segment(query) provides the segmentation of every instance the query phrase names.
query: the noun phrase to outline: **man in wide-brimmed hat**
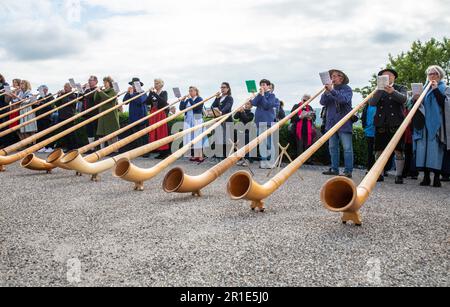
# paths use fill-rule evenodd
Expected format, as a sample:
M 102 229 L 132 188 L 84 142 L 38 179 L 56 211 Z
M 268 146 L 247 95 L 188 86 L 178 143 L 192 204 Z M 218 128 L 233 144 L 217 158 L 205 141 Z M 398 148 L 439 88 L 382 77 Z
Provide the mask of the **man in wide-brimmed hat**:
M 332 83 L 325 85 L 326 90 L 320 102 L 326 109 L 326 119 L 325 128 L 327 132 L 346 116 L 352 109 L 352 102 L 353 92 L 349 85 L 348 87 L 349 80 L 348 76 L 341 70 L 333 69 L 330 72 Z M 354 160 L 353 145 L 353 121 L 348 121 L 329 141 L 329 148 L 332 164 L 330 170 L 323 173 L 325 175 L 335 176 L 339 175 L 340 151 L 339 143 L 343 144 L 344 153 L 345 170 L 343 176 L 350 178 L 352 178 Z
M 145 94 L 140 97 L 132 101 L 129 105 L 129 124 L 136 122 L 148 115 L 146 103 L 147 98 L 147 94 Z M 130 86 L 127 93 L 124 97 L 123 102 L 132 99 L 132 98 L 141 94 L 137 90 L 135 84 L 138 82 L 142 88 L 143 84 L 139 78 L 135 77 L 128 83 Z M 148 136 L 146 135 L 139 139 L 134 142 L 130 147 L 136 148 L 144 145 L 148 143 Z M 132 129 L 131 134 L 137 133 L 137 132 L 146 128 L 147 126 L 147 122 L 146 120 L 141 123 Z
M 378 76 L 389 76 L 389 84 L 382 90 L 378 90 L 370 102 L 371 105 L 377 107 L 377 111 L 374 120 L 374 124 L 376 129 L 374 149 L 376 158 L 378 158 L 386 148 L 397 131 L 402 124 L 405 118 L 404 114 L 405 104 L 407 101 L 407 89 L 406 87 L 395 84 L 398 74 L 394 69 L 387 68 L 382 70 L 378 73 Z M 404 139 L 402 138 L 395 149 L 396 161 L 396 175 L 395 184 L 403 184 L 403 170 L 405 165 L 404 146 Z M 384 177 L 380 176 L 379 181 L 384 181 Z

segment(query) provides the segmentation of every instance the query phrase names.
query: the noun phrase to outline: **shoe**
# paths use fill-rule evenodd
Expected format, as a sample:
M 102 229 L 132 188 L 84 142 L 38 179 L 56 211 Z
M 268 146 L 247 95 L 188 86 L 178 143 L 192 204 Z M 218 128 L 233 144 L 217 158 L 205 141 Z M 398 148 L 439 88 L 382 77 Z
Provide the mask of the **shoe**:
M 404 181 L 402 176 L 397 176 L 395 179 L 395 184 L 404 184 Z
M 55 150 L 53 148 L 46 148 L 45 153 L 51 153 Z
M 191 162 L 198 162 L 198 158 L 191 157 L 189 160 Z
M 409 179 L 414 180 L 418 180 L 418 176 L 411 176 L 411 178 Z
M 431 180 L 430 178 L 426 178 L 420 183 L 420 186 L 426 187 L 424 186 L 430 186 L 431 184 Z
M 260 169 L 272 169 L 272 166 L 269 161 L 261 161 L 260 164 Z
M 450 175 L 442 175 L 441 182 L 450 182 Z
M 38 149 L 38 153 L 45 153 L 45 150 L 47 149 L 43 148 L 39 150 Z
M 433 187 L 437 188 L 441 188 L 442 186 L 441 180 L 440 179 L 440 175 L 435 175 L 434 178 Z
M 322 173 L 323 175 L 332 176 L 339 176 L 339 172 L 334 171 L 331 169 L 330 169 L 327 171 Z
M 167 154 L 160 154 L 154 158 L 158 160 L 163 160 L 167 158 L 169 155 Z
M 378 178 L 377 182 L 384 182 L 385 181 L 385 177 L 382 175 L 380 175 L 379 180 Z
M 384 177 L 388 178 L 389 176 L 389 175 L 388 171 L 385 171 L 383 175 Z
M 149 158 L 150 156 L 150 154 L 148 153 L 146 154 L 145 154 L 141 157 L 144 158 Z
M 197 158 L 197 161 L 195 161 L 199 163 L 197 164 L 201 164 L 207 160 L 203 158 Z
M 354 178 L 352 177 L 352 173 L 346 173 L 339 175 L 342 177 L 346 177 L 350 179 Z

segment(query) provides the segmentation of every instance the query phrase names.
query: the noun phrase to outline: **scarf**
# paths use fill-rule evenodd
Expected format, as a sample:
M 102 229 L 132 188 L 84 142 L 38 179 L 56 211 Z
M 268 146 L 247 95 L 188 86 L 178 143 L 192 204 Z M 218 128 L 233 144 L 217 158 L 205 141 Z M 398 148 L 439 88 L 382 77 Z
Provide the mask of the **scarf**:
M 308 139 L 306 140 L 307 142 L 307 146 L 313 145 L 312 144 L 312 121 L 305 119 L 301 119 L 297 122 L 296 131 L 297 136 L 299 140 L 302 140 L 302 135 L 303 121 L 306 120 L 307 120 L 307 131 Z M 302 112 L 303 114 L 303 109 L 301 109 L 298 114 L 299 118 L 301 118 Z M 311 110 L 308 106 L 306 112 L 310 112 Z
M 425 124 L 429 135 L 432 141 L 438 136 L 438 133 L 441 128 L 443 124 L 443 120 L 441 110 L 436 98 L 433 92 L 433 89 L 430 89 L 426 95 L 423 104 L 425 108 Z M 445 83 L 441 80 L 438 85 L 438 90 L 445 96 L 446 87 Z

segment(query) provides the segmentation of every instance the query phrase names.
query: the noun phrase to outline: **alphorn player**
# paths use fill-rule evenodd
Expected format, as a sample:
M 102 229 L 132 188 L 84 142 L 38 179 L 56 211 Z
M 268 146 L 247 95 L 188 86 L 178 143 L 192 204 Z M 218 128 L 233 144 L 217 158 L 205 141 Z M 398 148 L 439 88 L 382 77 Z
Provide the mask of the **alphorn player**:
M 148 115 L 146 103 L 147 97 L 147 93 L 142 96 L 132 101 L 129 105 L 129 124 L 134 123 L 142 119 Z M 144 86 L 144 83 L 139 80 L 141 79 L 135 77 L 128 83 L 130 86 L 126 95 L 124 96 L 123 101 L 127 101 L 141 94 L 137 90 L 135 86 L 135 82 L 139 82 L 140 86 Z M 148 143 L 148 135 L 144 135 L 144 136 L 140 138 L 133 142 L 130 146 L 132 149 L 140 147 Z M 147 122 L 145 121 L 132 128 L 130 134 L 134 134 L 140 131 L 145 129 L 147 126 Z M 144 155 L 144 157 L 148 157 L 148 155 Z
M 353 91 L 349 85 L 349 78 L 345 73 L 339 70 L 331 70 L 330 73 L 332 84 L 328 84 L 325 86 L 326 90 L 322 96 L 320 102 L 322 106 L 326 107 L 326 123 L 325 128 L 327 132 L 347 115 L 352 109 L 352 103 Z M 339 142 L 341 142 L 344 150 L 344 154 L 345 170 L 343 176 L 350 178 L 352 178 L 354 164 L 353 141 L 353 125 L 352 121 L 348 121 L 329 141 L 329 148 L 331 159 L 331 166 L 330 170 L 323 173 L 324 175 L 331 176 L 339 176 L 340 151 Z
M 378 73 L 378 77 L 384 75 L 389 77 L 389 84 L 382 90 L 378 90 L 370 101 L 370 105 L 378 107 L 374 118 L 375 132 L 375 143 L 374 148 L 375 154 L 375 158 L 378 159 L 386 148 L 397 131 L 402 124 L 405 118 L 404 113 L 405 105 L 407 101 L 407 87 L 396 84 L 394 83 L 398 77 L 398 73 L 392 69 L 384 69 Z M 403 170 L 405 165 L 404 146 L 405 141 L 403 137 L 395 148 L 395 155 L 396 173 L 395 184 L 403 184 Z M 380 182 L 384 181 L 384 177 L 382 174 L 378 180 Z
M 88 78 L 88 83 L 83 86 L 84 94 L 83 92 L 84 97 L 82 101 L 82 111 L 85 111 L 94 107 L 96 104 L 94 100 L 94 95 L 87 95 L 98 88 L 98 80 L 97 76 L 93 75 Z M 95 141 L 96 137 L 97 125 L 97 121 L 94 121 L 86 125 L 86 130 L 89 144 Z M 84 116 L 85 119 L 90 119 L 98 114 L 98 110 L 94 110 Z
M 39 92 L 44 94 L 44 96 L 39 95 L 38 100 L 45 99 L 38 104 L 33 105 L 33 109 L 41 106 L 50 102 L 54 100 L 53 94 L 49 93 L 49 89 L 47 85 L 41 85 L 39 88 Z M 37 124 L 38 130 L 40 132 L 45 130 L 51 127 L 51 114 L 37 120 Z M 36 116 L 40 116 L 48 112 L 52 111 L 54 106 L 51 104 L 36 112 Z M 50 147 L 46 147 L 39 150 L 38 152 L 43 153 L 50 153 L 54 150 Z M 45 137 L 38 140 L 37 143 L 44 141 Z
M 63 108 L 58 110 L 58 122 L 62 122 L 74 116 L 76 112 L 76 104 L 74 103 Z M 59 142 L 62 147 L 66 151 L 72 150 L 77 148 L 77 142 L 75 137 L 75 133 L 71 133 L 62 138 Z M 59 107 L 72 101 L 77 99 L 77 94 L 73 93 L 56 102 L 56 107 Z M 71 92 L 72 90 L 70 83 L 65 83 L 63 90 L 58 92 L 58 97 L 60 97 Z M 75 124 L 72 121 L 71 123 L 62 127 L 55 132 L 56 134 L 70 128 Z
M 10 101 L 9 97 L 5 94 L 0 97 L 0 109 L 4 108 L 8 106 Z M 0 91 L 4 90 L 5 86 L 9 86 L 4 77 L 1 73 L 0 76 Z M 6 137 L 1 137 L 0 140 L 0 148 L 2 148 L 6 146 Z M 4 114 L 10 111 L 9 108 L 3 109 L 5 110 L 0 111 L 0 115 Z M 8 120 L 7 116 L 6 118 L 0 118 L 0 124 L 4 123 L 4 122 L 8 121 Z M 8 129 L 7 127 L 3 129 L 0 129 L 0 133 L 4 130 Z
M 27 113 L 32 111 L 32 107 L 30 103 L 37 98 L 32 94 L 31 82 L 25 80 L 21 80 L 20 85 L 20 89 L 18 93 L 13 95 L 13 103 L 25 99 L 27 99 L 20 104 L 20 107 L 28 106 L 20 110 L 20 115 Z M 25 139 L 31 136 L 36 133 L 38 129 L 36 121 L 29 124 L 21 128 L 20 129 L 19 136 L 21 140 Z M 35 114 L 33 113 L 20 119 L 20 124 L 27 122 L 35 118 Z
M 444 81 L 445 77 L 445 71 L 440 67 L 435 65 L 429 67 L 426 71 L 429 83 L 431 81 L 431 88 L 426 95 L 419 113 L 422 118 L 422 124 L 415 125 L 413 138 L 416 157 L 416 166 L 419 171 L 423 171 L 425 175 L 423 180 L 420 185 L 423 186 L 431 186 L 430 172 L 434 172 L 434 179 L 433 186 L 439 188 L 442 186 L 440 178 L 441 173 L 448 161 L 449 157 L 445 155 L 446 151 L 450 148 L 449 144 L 450 140 L 448 136 L 450 126 L 446 117 L 450 115 L 450 107 L 449 103 L 450 95 L 449 90 Z M 416 101 L 417 97 L 412 99 Z

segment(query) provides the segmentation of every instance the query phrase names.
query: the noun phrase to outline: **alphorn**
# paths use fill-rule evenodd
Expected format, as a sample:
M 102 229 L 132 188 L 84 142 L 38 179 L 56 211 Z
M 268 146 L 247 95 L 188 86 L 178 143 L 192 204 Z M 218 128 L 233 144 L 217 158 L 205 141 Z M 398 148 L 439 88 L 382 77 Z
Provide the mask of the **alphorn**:
M 201 128 L 214 124 L 219 119 L 213 119 L 213 120 L 180 132 L 159 140 L 135 149 L 119 155 L 93 163 L 87 163 L 83 160 L 80 160 L 81 158 L 77 151 L 70 152 L 63 158 L 61 163 L 65 162 L 64 166 L 69 169 L 74 168 L 73 164 L 75 164 L 80 173 L 96 175 L 91 178 L 92 181 L 97 181 L 98 177 L 97 175 L 113 168 L 119 160 L 125 158 L 131 160 L 135 159 L 147 153 L 157 149 L 164 145 L 171 143 L 177 139 L 178 139 Z
M 192 193 L 193 196 L 201 196 L 201 189 L 210 184 L 232 167 L 248 153 L 257 147 L 260 143 L 274 133 L 289 121 L 301 109 L 308 105 L 322 93 L 324 92 L 325 88 L 323 88 L 295 111 L 277 123 L 246 145 L 229 157 L 207 171 L 197 176 L 191 176 L 186 174 L 182 168 L 177 167 L 169 171 L 165 177 L 163 183 L 163 188 L 166 193 Z
M 40 171 L 49 171 L 57 167 L 65 169 L 70 169 L 59 161 L 64 157 L 65 153 L 60 149 L 56 149 L 48 155 L 46 161 L 34 155 L 28 158 L 29 163 L 27 163 L 25 167 L 31 170 Z M 156 112 L 152 113 L 147 116 L 116 131 L 108 135 L 77 150 L 79 154 L 83 154 L 112 139 L 133 128 L 168 109 L 178 103 L 180 100 L 179 98 L 178 100 L 165 107 L 161 109 Z M 139 97 L 142 97 L 142 93 Z
M 243 199 L 251 201 L 251 206 L 252 210 L 259 209 L 260 211 L 264 211 L 264 200 L 274 193 L 279 188 L 311 157 L 335 134 L 360 110 L 365 106 L 375 93 L 374 91 L 349 113 L 325 134 L 307 150 L 275 176 L 264 184 L 260 184 L 253 179 L 251 174 L 247 171 L 239 171 L 232 175 L 229 180 L 227 186 L 228 193 L 233 200 L 239 200 Z
M 114 174 L 117 177 L 130 182 L 134 182 L 135 186 L 134 190 L 139 191 L 144 191 L 144 182 L 153 178 L 179 159 L 184 156 L 185 153 L 191 150 L 192 145 L 202 141 L 202 140 L 218 127 L 224 123 L 229 117 L 234 115 L 238 110 L 239 108 L 228 114 L 221 116 L 215 124 L 195 138 L 171 155 L 156 165 L 148 169 L 140 168 L 132 164 L 128 158 L 121 159 L 117 162 Z M 246 104 L 242 104 L 242 106 Z
M 359 210 L 365 203 L 376 186 L 378 178 L 382 173 L 386 164 L 390 159 L 397 145 L 403 136 L 405 132 L 419 108 L 431 85 L 431 83 L 426 86 L 422 94 L 417 101 L 402 124 L 397 131 L 382 154 L 357 188 L 355 184 L 352 180 L 344 177 L 333 178 L 326 182 L 321 191 L 320 196 L 325 208 L 333 212 L 343 213 L 342 220 L 343 223 L 352 222 L 358 226 L 362 226 L 362 219 Z
M 8 105 L 1 108 L 0 107 L 0 111 L 2 111 L 10 108 L 20 104 L 27 100 L 31 99 L 29 98 L 25 98 L 23 99 L 18 101 L 14 103 Z M 13 110 L 15 111 L 18 109 Z M 2 116 L 3 114 L 4 114 L 3 112 Z M 0 117 L 2 118 L 4 117 Z
M 37 121 L 42 118 L 44 118 L 50 115 L 56 111 L 66 107 L 77 102 L 83 98 L 88 96 L 92 94 L 92 91 L 84 96 L 81 96 L 75 99 L 70 101 L 65 104 L 53 109 L 30 120 L 19 125 L 4 131 L 0 133 L 0 137 L 2 137 L 20 129 L 32 123 Z M 0 129 L 9 125 L 17 121 L 50 105 L 63 99 L 68 96 L 75 92 L 70 92 L 53 100 L 29 112 L 23 114 L 0 125 Z
M 97 105 L 66 120 L 43 131 L 34 135 L 11 146 L 0 150 L 0 171 L 4 171 L 4 167 L 26 157 L 31 154 L 44 147 L 75 131 L 89 123 L 115 110 L 124 105 L 124 103 L 120 104 L 101 113 L 101 116 L 97 116 L 82 122 L 73 127 L 66 130 L 56 135 L 17 153 L 13 154 L 12 153 L 32 143 L 54 131 L 93 111 L 123 95 L 126 92 L 123 92 Z
M 32 101 L 25 105 L 13 110 L 8 111 L 10 112 L 4 113 L 0 116 L 0 119 L 6 117 L 11 114 L 22 110 L 32 106 L 43 101 L 47 99 L 48 97 L 44 98 L 42 98 L 38 100 Z M 25 98 L 20 101 L 3 108 L 10 108 L 14 105 L 20 104 L 28 100 L 31 100 L 31 98 Z M 27 112 L 27 113 L 25 116 L 30 114 L 34 112 Z
M 216 94 L 192 106 L 150 126 L 111 145 L 90 155 L 86 157 L 82 157 L 77 151 L 72 155 L 68 156 L 68 154 L 60 161 L 68 168 L 68 162 L 72 162 L 70 164 L 70 168 L 80 173 L 83 173 L 79 170 L 88 168 L 82 165 L 88 163 L 92 163 L 96 162 L 109 155 L 130 143 L 168 123 L 173 120 L 177 119 L 181 115 L 187 112 L 216 97 L 220 93 L 216 93 Z M 91 181 L 98 181 L 98 173 L 87 173 L 93 176 Z
M 60 149 L 54 151 L 49 155 L 49 159 L 51 159 L 51 163 L 37 157 L 33 152 L 28 154 L 21 162 L 21 166 L 30 170 L 39 171 L 45 171 L 49 174 L 53 168 L 60 167 L 64 169 L 69 169 L 62 165 L 59 161 L 59 157 L 63 156 L 64 152 Z M 144 92 L 121 103 L 99 114 L 103 114 L 100 116 L 96 115 L 86 120 L 79 124 L 79 129 L 80 128 L 92 122 L 113 111 L 118 109 L 131 102 L 146 94 Z M 113 100 L 124 94 L 122 92 L 121 94 L 109 99 L 94 107 L 87 110 L 92 110 L 96 109 L 100 106 Z M 58 159 L 54 158 L 58 157 Z

